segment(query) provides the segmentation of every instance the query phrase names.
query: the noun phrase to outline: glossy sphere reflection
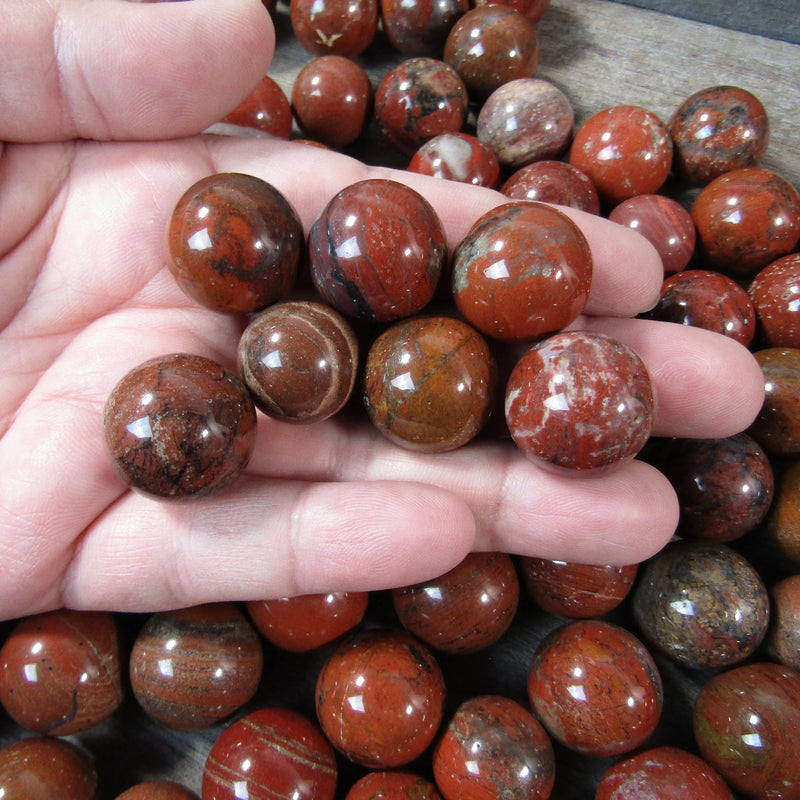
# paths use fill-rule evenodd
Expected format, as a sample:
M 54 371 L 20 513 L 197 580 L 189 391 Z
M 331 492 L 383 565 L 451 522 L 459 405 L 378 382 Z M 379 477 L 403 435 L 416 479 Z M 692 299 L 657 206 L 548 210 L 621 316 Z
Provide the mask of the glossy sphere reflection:
M 555 630 L 545 638 L 536 650 L 528 680 L 528 694 L 535 714 L 552 736 L 569 748 L 583 754 L 603 757 L 626 753 L 645 743 L 658 724 L 663 706 L 663 694 L 661 678 L 652 656 L 638 639 L 625 629 L 601 620 L 583 620 L 568 623 Z
M 443 717 L 445 692 L 444 680 L 439 666 L 427 648 L 408 634 L 391 631 L 374 630 L 352 635 L 336 648 L 321 669 L 316 686 L 317 715 L 323 730 L 334 747 L 356 763 L 369 767 L 386 769 L 405 765 L 421 755 L 432 742 Z

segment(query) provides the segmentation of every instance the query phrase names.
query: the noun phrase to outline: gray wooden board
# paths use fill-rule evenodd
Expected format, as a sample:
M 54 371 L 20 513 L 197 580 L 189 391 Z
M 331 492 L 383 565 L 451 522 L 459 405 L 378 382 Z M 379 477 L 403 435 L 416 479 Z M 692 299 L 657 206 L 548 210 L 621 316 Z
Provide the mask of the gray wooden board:
M 616 0 L 637 7 L 661 11 L 676 16 L 712 24 L 722 27 L 800 44 L 800 0 Z
M 772 120 L 772 140 L 764 164 L 798 184 L 800 180 L 800 140 L 795 133 L 795 115 L 800 109 L 800 46 L 728 30 L 602 0 L 555 0 L 541 24 L 541 76 L 559 85 L 573 101 L 579 123 L 601 108 L 623 103 L 642 104 L 665 119 L 688 94 L 706 86 L 725 83 L 741 85 L 761 97 Z M 192 734 L 170 731 L 146 719 L 130 694 L 117 713 L 93 730 L 74 737 L 95 755 L 101 777 L 101 800 L 110 800 L 134 782 L 162 777 L 179 781 L 199 792 L 205 756 L 222 727 Z M 500 693 L 525 702 L 525 679 L 533 651 L 545 634 L 560 622 L 523 599 L 518 617 L 509 633 L 487 653 L 472 657 L 442 659 L 448 682 L 450 712 L 460 700 L 477 693 Z M 296 657 L 267 647 L 264 677 L 260 691 L 248 709 L 269 704 L 288 705 L 313 716 L 314 680 L 325 653 Z M 665 714 L 652 741 L 692 747 L 691 706 L 706 675 L 683 670 L 660 657 L 658 661 L 665 684 Z M 553 800 L 593 797 L 593 785 L 610 761 L 578 758 L 557 747 L 558 768 Z M 270 74 L 290 93 L 293 79 L 309 57 L 292 38 L 285 6 L 278 7 L 279 46 Z M 375 86 L 391 65 L 400 60 L 380 36 L 363 60 Z M 352 151 L 369 162 L 402 165 L 402 160 L 386 149 L 372 132 Z M 26 734 L 0 710 L 0 746 Z M 378 593 L 371 603 L 370 619 L 378 623 L 390 619 L 386 596 Z M 743 548 L 758 566 L 766 551 L 756 538 Z M 143 618 L 129 614 L 122 618 L 131 639 Z M 359 771 L 341 761 L 343 790 Z M 11 626 L 0 623 L 0 640 Z M 763 569 L 775 568 L 765 561 Z

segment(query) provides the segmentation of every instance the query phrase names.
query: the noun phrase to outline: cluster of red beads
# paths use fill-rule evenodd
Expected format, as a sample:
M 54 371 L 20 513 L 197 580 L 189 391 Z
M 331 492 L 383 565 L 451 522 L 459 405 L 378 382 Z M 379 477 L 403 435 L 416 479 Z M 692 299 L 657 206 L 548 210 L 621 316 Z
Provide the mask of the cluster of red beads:
M 0 749 L 0 788 L 12 797 L 84 800 L 192 800 L 232 800 L 238 797 L 359 798 L 491 798 L 510 794 L 546 800 L 558 789 L 565 752 L 591 766 L 598 798 L 655 797 L 733 798 L 730 787 L 753 797 L 795 796 L 800 784 L 800 764 L 791 737 L 800 717 L 800 662 L 797 637 L 800 591 L 797 574 L 783 579 L 773 587 L 774 619 L 767 627 L 767 593 L 757 572 L 743 556 L 724 545 L 687 538 L 642 565 L 614 568 L 476 552 L 441 577 L 388 592 L 313 595 L 237 604 L 220 603 L 147 616 L 59 611 L 22 619 L 9 629 L 0 648 L 0 702 L 18 726 L 17 741 Z M 178 782 L 141 773 L 135 753 L 118 754 L 113 769 L 100 746 L 139 728 L 154 742 L 165 741 L 160 728 L 189 732 L 205 756 L 204 768 Z M 675 691 L 674 665 L 719 671 L 704 681 L 691 716 L 695 741 L 657 747 L 673 722 L 664 718 Z M 491 664 L 518 678 L 512 685 L 499 683 Z
M 592 367 L 622 359 L 628 432 L 637 436 L 605 449 L 628 456 L 645 446 L 654 405 L 635 353 L 620 352 L 619 343 L 557 334 L 583 307 L 591 278 L 581 236 L 540 201 L 601 213 L 646 235 L 662 257 L 666 283 L 652 318 L 709 328 L 753 348 L 764 371 L 767 402 L 751 431 L 721 440 L 649 441 L 644 456 L 666 473 L 680 497 L 682 538 L 643 564 L 617 568 L 476 553 L 439 579 L 387 593 L 322 595 L 200 607 L 140 619 L 84 612 L 59 612 L 21 620 L 6 632 L 0 654 L 0 702 L 17 725 L 35 734 L 0 750 L 0 790 L 9 797 L 97 800 L 98 776 L 89 754 L 107 725 L 124 712 L 125 679 L 130 683 L 128 714 L 149 725 L 199 731 L 207 751 L 205 770 L 192 781 L 205 798 L 263 797 L 330 798 L 547 798 L 560 787 L 556 756 L 571 752 L 593 764 L 595 800 L 641 797 L 800 797 L 800 757 L 793 737 L 800 720 L 800 297 L 800 200 L 790 183 L 757 165 L 769 142 L 766 115 L 757 99 L 738 87 L 713 87 L 688 98 L 667 122 L 646 109 L 624 105 L 602 111 L 575 129 L 568 96 L 536 76 L 536 23 L 547 1 L 501 7 L 391 2 L 339 3 L 310 2 L 292 1 L 294 34 L 316 58 L 299 75 L 290 103 L 271 79 L 224 121 L 290 137 L 293 116 L 303 133 L 332 147 L 348 147 L 365 132 L 374 110 L 384 139 L 411 157 L 410 168 L 439 177 L 497 187 L 513 201 L 483 220 L 460 247 L 454 267 L 455 301 L 469 325 L 447 317 L 415 318 L 435 296 L 444 244 L 428 208 L 398 185 L 351 187 L 326 210 L 310 240 L 312 278 L 325 303 L 287 302 L 305 244 L 293 211 L 275 191 L 243 175 L 194 187 L 186 207 L 231 207 L 227 191 L 244 183 L 245 213 L 219 215 L 222 240 L 247 245 L 254 227 L 280 256 L 257 282 L 250 279 L 262 266 L 240 253 L 231 255 L 249 275 L 233 274 L 225 287 L 176 257 L 175 276 L 189 295 L 219 311 L 254 313 L 238 358 L 241 378 L 204 359 L 178 354 L 134 374 L 137 399 L 118 421 L 110 403 L 106 424 L 120 460 L 159 479 L 143 488 L 158 496 L 177 497 L 220 491 L 244 469 L 253 446 L 255 410 L 292 422 L 320 421 L 340 411 L 356 384 L 357 338 L 347 318 L 398 324 L 378 339 L 366 391 L 369 414 L 390 439 L 424 451 L 448 449 L 476 436 L 487 421 L 496 379 L 490 344 L 536 340 L 519 366 L 507 403 L 511 433 L 535 457 L 572 467 L 602 465 L 594 442 L 580 441 L 577 463 L 544 448 L 558 437 L 536 421 L 533 406 L 557 410 L 574 375 L 553 365 L 577 348 L 588 386 Z M 371 192 L 375 202 L 399 202 L 404 212 L 390 214 L 378 248 L 423 226 L 431 249 L 413 265 L 418 282 L 410 293 L 340 257 L 376 244 L 345 228 L 348 208 Z M 555 298 L 552 318 L 518 319 L 502 293 L 541 295 L 541 273 L 513 274 L 513 244 L 537 236 L 558 240 L 572 280 L 546 288 Z M 407 365 L 408 347 L 431 339 L 438 349 L 425 363 L 447 364 L 415 402 L 446 396 L 447 413 L 417 421 L 414 405 L 387 392 L 417 382 Z M 196 471 L 148 466 L 140 445 L 158 427 L 197 446 Z M 388 74 L 376 93 L 355 61 L 375 37 L 380 15 L 391 45 L 410 59 Z M 196 792 L 170 781 L 145 781 L 126 789 L 97 763 L 119 800 L 191 800 Z M 665 724 L 665 711 L 680 701 L 672 672 L 709 669 L 687 721 Z M 472 274 L 493 274 L 486 252 L 499 244 L 511 247 L 488 295 L 498 307 L 486 320 L 474 311 Z M 669 177 L 699 189 L 690 209 L 659 193 Z M 518 216 L 536 218 L 535 232 L 480 238 Z M 478 401 L 459 412 L 451 388 L 477 375 Z M 195 256 L 216 231 L 200 224 L 177 235 Z M 517 685 L 497 685 L 490 665 L 504 659 L 516 668 Z M 485 36 L 493 57 L 477 64 L 464 42 Z M 535 395 L 537 374 L 565 385 L 562 392 Z M 476 673 L 477 696 L 463 697 L 464 672 Z M 513 112 L 525 125 L 508 136 L 502 115 Z M 254 191 L 271 212 L 248 216 Z M 467 132 L 470 102 L 481 104 L 474 132 Z M 133 643 L 126 653 L 117 629 L 130 624 Z M 405 104 L 397 94 L 410 82 L 417 99 Z M 150 416 L 153 401 L 181 413 Z M 309 378 L 308 364 L 322 361 L 330 368 Z M 283 694 L 292 674 L 300 694 Z M 329 126 L 334 106 L 346 123 Z M 214 415 L 198 411 L 212 396 Z M 308 86 L 326 86 L 315 100 Z M 657 746 L 666 737 L 682 746 Z

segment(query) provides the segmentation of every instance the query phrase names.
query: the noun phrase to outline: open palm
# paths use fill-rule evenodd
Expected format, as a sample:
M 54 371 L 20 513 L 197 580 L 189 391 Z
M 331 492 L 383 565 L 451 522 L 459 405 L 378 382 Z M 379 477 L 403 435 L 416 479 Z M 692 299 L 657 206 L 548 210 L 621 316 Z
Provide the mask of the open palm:
M 7 141 L 0 160 L 0 359 L 0 619 L 58 607 L 151 610 L 222 599 L 244 599 L 340 589 L 367 589 L 399 585 L 444 572 L 474 548 L 606 563 L 636 563 L 661 547 L 674 530 L 678 505 L 665 478 L 637 460 L 601 475 L 573 479 L 538 469 L 506 442 L 473 444 L 452 453 L 425 456 L 400 450 L 365 423 L 332 420 L 314 426 L 293 426 L 260 417 L 256 454 L 244 476 L 223 495 L 193 503 L 164 503 L 135 494 L 122 484 L 104 450 L 101 418 L 108 393 L 123 374 L 145 359 L 170 352 L 194 352 L 233 366 L 242 320 L 205 310 L 182 295 L 166 267 L 166 225 L 182 191 L 207 174 L 227 171 L 248 172 L 271 182 L 292 201 L 307 230 L 329 197 L 345 185 L 367 177 L 394 177 L 418 188 L 440 213 L 452 248 L 478 216 L 503 199 L 495 192 L 374 168 L 321 149 L 272 140 L 192 136 L 242 99 L 266 68 L 271 50 L 270 26 L 258 2 L 203 0 L 152 7 L 113 0 L 72 0 L 62 13 L 105 13 L 133 39 L 143 30 L 172 36 L 169 65 L 93 63 L 87 44 L 77 86 L 104 85 L 81 97 L 63 64 L 55 85 L 32 69 L 31 107 L 53 112 L 5 123 L 16 91 L 0 83 L 0 137 Z M 637 235 L 604 220 L 574 212 L 594 251 L 596 276 L 586 316 L 578 323 L 625 339 L 641 353 L 656 383 L 659 435 L 721 437 L 745 428 L 760 406 L 763 391 L 759 369 L 745 349 L 725 338 L 694 329 L 630 319 L 656 298 L 661 277 L 657 256 Z M 230 20 L 222 47 L 237 79 L 196 77 L 196 28 L 219 28 L 221 17 Z M 250 36 L 266 50 L 261 57 L 244 56 L 243 40 Z M 194 36 L 181 39 L 173 31 L 178 13 Z M 52 5 L 42 4 L 42 28 L 54 24 Z M 197 102 L 182 99 L 192 81 L 206 81 L 189 93 Z M 38 7 L 36 3 L 3 0 L 13 6 Z

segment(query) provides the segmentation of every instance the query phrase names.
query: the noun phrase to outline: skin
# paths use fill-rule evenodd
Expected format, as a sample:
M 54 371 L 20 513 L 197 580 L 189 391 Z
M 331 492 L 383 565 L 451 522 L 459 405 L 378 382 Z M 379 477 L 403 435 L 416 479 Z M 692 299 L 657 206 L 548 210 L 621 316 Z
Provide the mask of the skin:
M 314 426 L 293 426 L 260 417 L 257 451 L 244 477 L 229 492 L 204 502 L 175 504 L 156 502 L 129 491 L 114 473 L 102 442 L 104 400 L 122 375 L 148 357 L 176 351 L 196 352 L 233 367 L 241 321 L 200 308 L 183 295 L 168 272 L 165 233 L 171 210 L 188 185 L 214 171 L 243 171 L 265 178 L 288 196 L 308 229 L 329 197 L 348 184 L 367 177 L 392 177 L 421 190 L 442 217 L 451 250 L 481 214 L 504 199 L 492 191 L 370 167 L 328 151 L 282 141 L 196 135 L 246 97 L 268 67 L 274 35 L 260 0 L 192 0 L 176 3 L 134 3 L 121 0 L 2 0 L 7 42 L 0 53 L 0 276 L 0 436 L 0 619 L 62 607 L 132 611 L 164 609 L 223 599 L 250 599 L 334 590 L 367 590 L 411 583 L 443 573 L 476 548 L 596 563 L 635 563 L 658 551 L 677 525 L 677 500 L 662 474 L 635 460 L 598 475 L 574 477 L 541 470 L 507 443 L 475 443 L 452 453 L 428 456 L 402 451 L 364 423 L 333 420 Z M 617 336 L 639 351 L 651 371 L 658 397 L 658 435 L 716 437 L 730 435 L 748 426 L 763 401 L 761 372 L 748 352 L 732 340 L 700 330 L 629 318 L 656 303 L 662 276 L 657 254 L 637 234 L 596 217 L 570 211 L 590 241 L 597 271 L 586 316 L 576 323 Z

